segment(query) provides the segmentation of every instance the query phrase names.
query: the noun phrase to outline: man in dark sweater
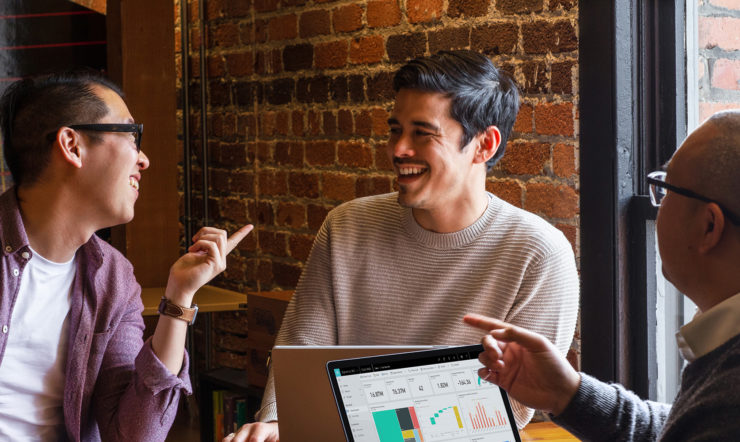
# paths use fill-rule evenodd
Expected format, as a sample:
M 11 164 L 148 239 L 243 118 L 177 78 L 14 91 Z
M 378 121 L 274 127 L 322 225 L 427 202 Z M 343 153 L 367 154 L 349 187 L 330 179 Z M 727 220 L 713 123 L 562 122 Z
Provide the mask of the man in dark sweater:
M 680 390 L 672 405 L 642 400 L 618 384 L 605 384 L 583 373 L 577 373 L 545 338 L 528 330 L 478 315 L 466 315 L 465 322 L 490 332 L 482 339 L 485 351 L 479 356 L 483 365 L 480 375 L 506 389 L 512 397 L 524 404 L 550 413 L 554 421 L 580 438 L 590 440 L 740 440 L 740 322 L 740 181 L 737 174 L 740 169 L 740 110 L 716 113 L 691 134 L 673 156 L 666 171 L 654 172 L 648 175 L 652 203 L 660 207 L 657 220 L 657 231 L 664 276 L 699 307 L 699 314 L 677 334 L 678 347 L 688 363 L 683 373 Z

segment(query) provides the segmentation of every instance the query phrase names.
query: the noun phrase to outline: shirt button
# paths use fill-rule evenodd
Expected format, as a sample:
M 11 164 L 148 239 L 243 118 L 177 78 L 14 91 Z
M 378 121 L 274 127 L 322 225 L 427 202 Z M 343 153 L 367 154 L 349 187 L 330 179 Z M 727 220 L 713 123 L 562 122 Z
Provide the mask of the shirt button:
M 24 252 L 21 254 L 24 259 L 29 259 L 30 255 L 28 252 Z
M 12 274 L 13 272 L 13 275 L 17 277 L 19 274 L 19 270 L 17 269 L 13 269 Z
M 5 251 L 9 253 L 12 252 L 12 247 L 9 245 L 5 247 Z
M 3 333 L 7 334 L 8 330 L 8 326 L 6 325 L 4 325 L 2 329 Z

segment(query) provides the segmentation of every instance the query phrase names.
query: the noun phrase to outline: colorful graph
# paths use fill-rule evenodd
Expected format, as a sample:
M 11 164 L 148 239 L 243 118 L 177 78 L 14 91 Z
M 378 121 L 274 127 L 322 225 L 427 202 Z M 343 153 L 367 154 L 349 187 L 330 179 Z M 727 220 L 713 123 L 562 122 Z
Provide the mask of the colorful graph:
M 452 409 L 454 412 L 457 422 L 459 428 L 463 428 L 463 424 L 460 415 L 459 410 L 457 406 L 453 406 L 449 407 L 446 407 L 439 410 L 433 415 L 430 419 L 432 425 L 436 425 L 436 421 L 440 416 L 442 414 L 446 411 Z
M 379 436 L 380 442 L 424 442 L 419 423 L 414 406 L 405 408 L 377 411 L 372 413 L 375 426 Z
M 507 426 L 507 422 L 506 418 L 501 411 L 495 410 L 492 416 L 489 417 L 484 407 L 480 402 L 476 402 L 474 408 L 474 412 L 468 412 L 470 420 L 473 429 L 491 429 L 503 426 Z

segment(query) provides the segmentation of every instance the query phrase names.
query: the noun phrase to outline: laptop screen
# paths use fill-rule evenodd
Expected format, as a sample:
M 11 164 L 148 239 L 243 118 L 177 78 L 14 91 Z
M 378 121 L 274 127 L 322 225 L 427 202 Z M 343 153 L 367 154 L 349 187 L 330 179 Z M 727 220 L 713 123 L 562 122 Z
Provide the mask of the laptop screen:
M 477 373 L 481 365 L 477 358 L 483 346 L 475 345 L 328 362 L 327 368 L 347 440 L 359 442 L 512 441 L 520 441 L 506 393 L 500 388 L 481 379 Z

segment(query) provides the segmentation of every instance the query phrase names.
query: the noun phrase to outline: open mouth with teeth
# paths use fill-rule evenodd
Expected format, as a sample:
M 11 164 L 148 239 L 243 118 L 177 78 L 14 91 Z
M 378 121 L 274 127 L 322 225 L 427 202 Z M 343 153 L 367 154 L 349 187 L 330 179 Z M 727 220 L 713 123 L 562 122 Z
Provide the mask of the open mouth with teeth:
M 398 168 L 398 172 L 399 178 L 410 178 L 422 175 L 428 170 L 428 168 L 419 166 L 403 166 Z
M 137 192 L 139 189 L 139 182 L 136 178 L 132 177 L 129 177 L 129 182 L 130 186 L 134 188 Z

